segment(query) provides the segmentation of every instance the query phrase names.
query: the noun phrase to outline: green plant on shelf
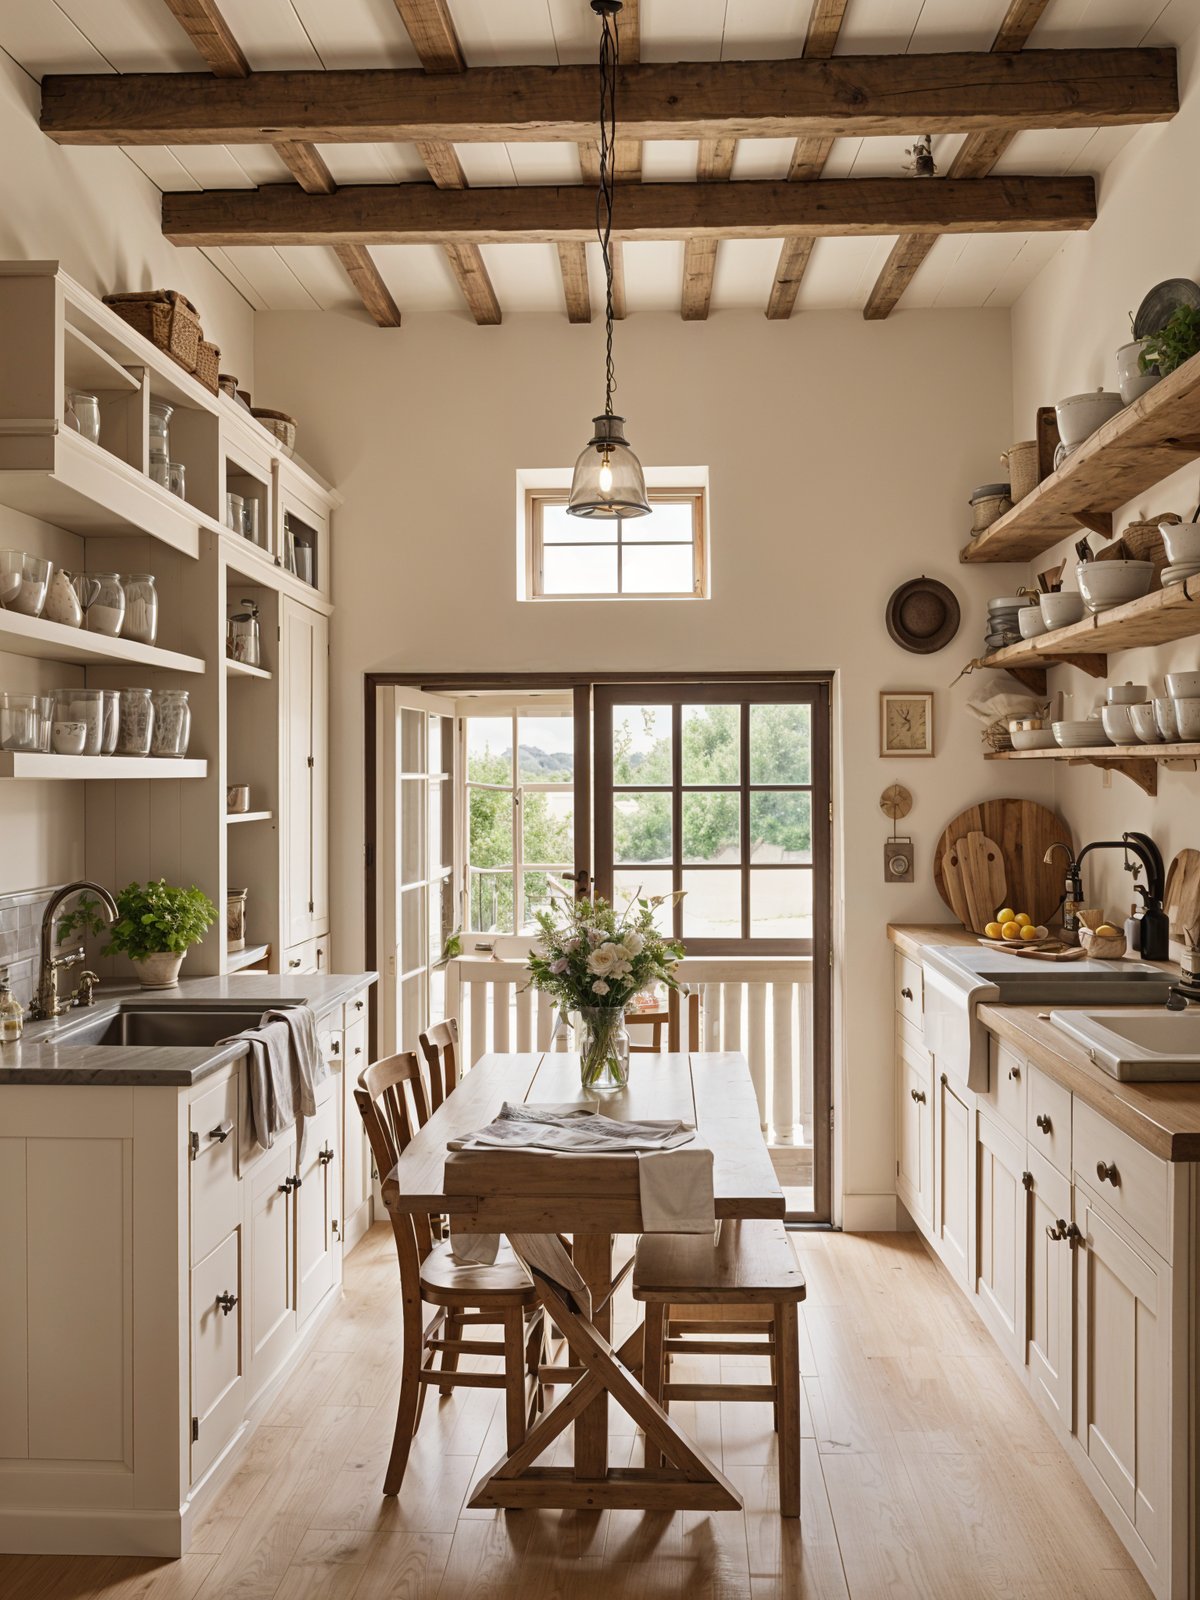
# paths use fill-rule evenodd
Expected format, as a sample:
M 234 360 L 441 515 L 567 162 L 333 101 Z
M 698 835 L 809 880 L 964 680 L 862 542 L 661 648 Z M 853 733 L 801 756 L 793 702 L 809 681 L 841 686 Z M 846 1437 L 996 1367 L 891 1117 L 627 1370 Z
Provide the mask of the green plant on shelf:
M 1158 332 L 1146 336 L 1139 358 L 1139 367 L 1143 373 L 1155 368 L 1164 376 L 1172 372 L 1193 356 L 1200 352 L 1200 309 L 1180 305 Z
M 100 915 L 99 902 L 88 896 L 81 896 L 74 910 L 58 923 L 58 939 L 60 944 L 78 932 L 107 935 L 107 942 L 100 953 L 105 956 L 120 954 L 136 960 L 163 953 L 181 954 L 202 941 L 207 928 L 216 920 L 216 908 L 207 895 L 193 885 L 188 888 L 170 886 L 162 879 L 140 884 L 133 882 L 115 896 L 119 918 L 109 926 Z

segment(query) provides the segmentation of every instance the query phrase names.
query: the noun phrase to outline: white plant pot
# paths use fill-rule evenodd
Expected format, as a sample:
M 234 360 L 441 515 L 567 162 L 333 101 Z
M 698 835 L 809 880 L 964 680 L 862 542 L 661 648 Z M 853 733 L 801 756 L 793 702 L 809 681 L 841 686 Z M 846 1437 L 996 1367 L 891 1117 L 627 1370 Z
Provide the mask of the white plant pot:
M 1143 347 L 1143 341 L 1135 341 L 1121 346 L 1116 353 L 1118 388 L 1124 405 L 1129 405 L 1161 380 L 1161 374 L 1154 370 L 1143 372 L 1140 367 L 1140 357 Z
M 149 955 L 141 960 L 133 960 L 133 965 L 142 988 L 160 989 L 177 986 L 184 953 L 160 952 Z

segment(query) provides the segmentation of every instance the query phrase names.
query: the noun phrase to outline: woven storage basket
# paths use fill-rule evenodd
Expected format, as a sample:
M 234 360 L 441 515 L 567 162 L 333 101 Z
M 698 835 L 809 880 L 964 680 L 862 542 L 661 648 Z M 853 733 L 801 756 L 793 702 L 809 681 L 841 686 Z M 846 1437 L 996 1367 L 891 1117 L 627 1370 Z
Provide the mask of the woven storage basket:
M 1025 498 L 1038 485 L 1038 445 L 1036 440 L 1015 443 L 1001 459 L 1008 466 L 1011 498 L 1014 504 Z
M 1006 715 L 983 728 L 981 736 L 986 746 L 993 752 L 1011 751 L 1014 747 L 1008 724 L 1009 719 Z
M 1154 588 L 1161 587 L 1161 571 L 1168 564 L 1165 543 L 1159 528 L 1159 522 L 1179 523 L 1182 519 L 1176 514 L 1170 513 L 1159 518 L 1134 521 L 1127 526 L 1120 539 L 1132 559 L 1153 561 L 1155 568 Z
M 270 434 L 275 438 L 286 455 L 290 458 L 294 451 L 296 435 L 296 421 L 286 414 L 263 408 L 252 408 L 251 413 Z
M 161 290 L 109 295 L 103 299 L 127 323 L 161 349 L 170 355 L 188 372 L 195 372 L 201 329 L 200 319 L 195 307 L 178 291 Z
M 201 338 L 198 342 L 195 376 L 200 383 L 213 394 L 218 393 L 218 380 L 220 356 L 219 347 Z

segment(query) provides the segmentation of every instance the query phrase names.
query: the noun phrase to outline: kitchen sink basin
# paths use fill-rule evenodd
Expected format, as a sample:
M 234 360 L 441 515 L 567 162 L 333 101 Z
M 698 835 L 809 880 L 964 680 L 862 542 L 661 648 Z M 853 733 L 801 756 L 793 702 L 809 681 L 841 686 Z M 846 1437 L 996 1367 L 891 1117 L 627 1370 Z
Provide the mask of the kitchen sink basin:
M 1084 1047 L 1092 1061 L 1117 1079 L 1129 1081 L 1200 1081 L 1200 1012 L 1147 1011 L 1122 1009 L 1051 1011 L 1051 1023 Z
M 186 1047 L 209 1046 L 259 1024 L 264 1010 L 275 1008 L 275 1003 L 261 1003 L 254 1006 L 211 1008 L 190 1007 L 183 1004 L 158 1006 L 140 1005 L 122 1005 L 116 1012 L 61 1026 L 55 1033 L 52 1042 L 66 1046 L 139 1046 Z

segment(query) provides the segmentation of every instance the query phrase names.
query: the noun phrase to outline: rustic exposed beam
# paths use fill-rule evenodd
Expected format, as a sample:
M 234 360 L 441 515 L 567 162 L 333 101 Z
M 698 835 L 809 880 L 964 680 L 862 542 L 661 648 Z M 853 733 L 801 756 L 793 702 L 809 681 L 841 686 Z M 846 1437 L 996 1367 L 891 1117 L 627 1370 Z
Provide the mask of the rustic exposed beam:
M 809 263 L 815 240 L 811 237 L 793 237 L 783 242 L 766 314 L 770 320 L 786 320 L 792 315 L 799 288 Z
M 716 262 L 718 240 L 712 239 L 689 238 L 685 246 L 681 303 L 681 315 L 684 320 L 705 320 L 709 314 Z M 701 182 L 727 182 L 731 175 L 737 140 L 730 138 L 701 140 L 697 161 L 697 179 Z
M 732 138 L 716 139 L 705 139 L 700 142 L 697 161 L 697 179 L 703 182 L 728 180 L 731 176 L 737 141 Z
M 884 320 L 898 303 L 932 248 L 933 240 L 910 235 L 896 241 L 864 307 L 864 317 L 868 320 Z M 1012 142 L 1014 129 L 995 127 L 969 132 L 948 169 L 948 178 L 982 178 L 987 176 Z M 1050 0 L 1011 0 L 992 44 L 992 52 L 1002 54 L 1021 51 Z
M 368 251 L 365 246 L 354 244 L 336 244 L 334 249 L 340 263 L 358 292 L 367 310 L 378 326 L 385 327 L 400 327 L 401 314 Z
M 467 64 L 445 0 L 395 0 L 395 4 L 424 69 L 429 72 L 461 72 Z
M 233 34 L 214 0 L 165 0 L 168 8 L 188 35 L 196 49 L 216 76 L 235 78 L 247 77 L 250 67 Z
M 1095 186 L 1091 177 L 1004 177 L 970 181 L 890 179 L 631 185 L 623 191 L 613 235 L 626 240 L 874 235 L 901 233 L 1065 231 L 1090 228 L 1096 215 Z M 163 231 L 174 243 L 207 246 L 266 244 L 588 241 L 595 232 L 595 196 L 586 186 L 546 186 L 454 190 L 412 184 L 342 187 L 333 195 L 308 195 L 288 184 L 252 190 L 169 192 L 162 196 Z
M 814 0 L 803 48 L 803 54 L 809 58 L 827 59 L 833 54 L 849 0 Z
M 443 243 L 443 251 L 476 323 L 480 325 L 499 325 L 502 321 L 501 309 L 478 245 L 470 243 Z
M 620 126 L 623 139 L 792 136 L 845 137 L 1006 129 L 1110 126 L 1168 120 L 1179 108 L 1175 52 L 1166 47 L 864 56 L 812 59 L 634 64 L 621 71 Z M 593 66 L 506 66 L 439 74 L 393 69 L 278 72 L 215 80 L 210 74 L 49 75 L 42 83 L 42 129 L 60 144 L 273 143 L 285 138 L 325 142 L 590 140 L 595 136 L 596 84 Z
M 591 303 L 586 254 L 586 245 L 581 241 L 560 241 L 557 247 L 568 319 L 572 323 L 587 323 L 591 321 Z
M 334 193 L 337 185 L 326 163 L 314 145 L 300 141 L 285 141 L 276 146 L 277 152 L 292 175 L 307 193 Z

